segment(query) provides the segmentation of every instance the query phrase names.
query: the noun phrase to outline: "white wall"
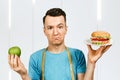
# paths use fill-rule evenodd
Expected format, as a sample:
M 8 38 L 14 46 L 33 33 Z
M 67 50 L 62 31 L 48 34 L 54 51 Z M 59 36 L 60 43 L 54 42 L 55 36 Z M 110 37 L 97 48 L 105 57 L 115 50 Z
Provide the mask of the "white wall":
M 96 11 L 97 7 L 96 0 L 45 0 L 36 0 L 35 6 L 34 4 L 33 6 L 32 0 L 12 0 L 11 21 L 11 28 L 9 28 L 9 15 L 9 8 L 8 1 L 10 0 L 0 0 L 0 51 L 0 64 L 1 68 L 0 69 L 0 80 L 20 80 L 20 76 L 12 70 L 9 78 L 9 74 L 10 70 L 7 60 L 7 51 L 9 47 L 16 45 L 20 46 L 22 50 L 22 53 L 21 58 L 27 69 L 28 67 L 29 56 L 35 51 L 42 48 L 47 46 L 47 40 L 42 31 L 43 26 L 42 22 L 42 18 L 47 9 L 54 7 L 60 7 L 64 10 L 66 11 L 67 16 L 68 32 L 66 38 L 66 45 L 77 48 L 82 49 L 85 54 L 86 58 L 87 56 L 87 49 L 86 45 L 83 41 L 87 38 L 90 37 L 90 33 L 98 28 L 98 29 L 105 30 L 111 33 L 113 41 L 113 44 L 109 51 L 106 52 L 103 56 L 98 62 L 96 66 L 95 73 L 95 80 L 118 80 L 120 79 L 119 75 L 120 69 L 119 70 L 120 66 L 119 59 L 120 61 L 119 55 L 120 57 L 119 51 L 120 39 L 118 35 L 120 34 L 119 30 L 120 30 L 119 26 L 120 26 L 119 22 L 120 20 L 120 11 L 119 6 L 120 0 L 102 0 L 103 5 L 102 6 L 102 20 L 101 24 L 97 27 L 97 15 Z

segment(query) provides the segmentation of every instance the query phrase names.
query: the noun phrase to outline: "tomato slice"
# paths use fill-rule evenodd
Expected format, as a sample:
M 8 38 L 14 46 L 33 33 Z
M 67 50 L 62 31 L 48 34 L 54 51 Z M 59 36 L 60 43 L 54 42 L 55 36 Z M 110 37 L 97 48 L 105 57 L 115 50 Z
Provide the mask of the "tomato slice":
M 97 41 L 106 41 L 110 39 L 98 38 L 92 38 L 92 40 Z

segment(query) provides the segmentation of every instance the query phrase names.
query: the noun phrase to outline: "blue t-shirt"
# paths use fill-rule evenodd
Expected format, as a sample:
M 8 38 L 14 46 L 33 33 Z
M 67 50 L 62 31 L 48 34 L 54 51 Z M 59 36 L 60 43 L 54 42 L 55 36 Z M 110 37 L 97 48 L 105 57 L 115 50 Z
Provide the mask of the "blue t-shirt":
M 46 51 L 45 64 L 44 72 L 45 80 L 71 80 L 71 76 L 70 65 L 68 57 L 67 52 L 65 49 L 63 52 L 56 54 L 54 54 L 48 51 Z M 41 69 L 42 64 L 41 66 L 42 62 L 42 54 L 44 50 L 45 49 L 42 49 L 34 53 L 30 56 L 29 67 L 29 75 L 31 79 L 32 80 L 41 80 L 41 73 L 42 73 L 41 71 L 42 67 Z M 84 55 L 82 51 L 77 49 L 72 48 L 68 48 L 70 52 L 72 58 L 72 62 L 73 66 L 74 74 L 75 79 L 73 80 L 76 80 L 77 74 L 80 73 L 85 73 L 86 69 L 86 63 Z

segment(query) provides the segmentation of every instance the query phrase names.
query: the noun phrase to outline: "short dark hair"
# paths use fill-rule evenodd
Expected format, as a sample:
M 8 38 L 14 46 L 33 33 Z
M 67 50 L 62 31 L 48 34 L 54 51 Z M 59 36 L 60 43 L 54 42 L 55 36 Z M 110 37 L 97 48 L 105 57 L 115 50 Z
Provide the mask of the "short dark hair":
M 48 10 L 43 18 L 43 23 L 45 23 L 45 20 L 46 16 L 49 16 L 47 15 L 55 17 L 57 16 L 61 16 L 61 14 L 64 18 L 66 23 L 66 14 L 62 9 L 58 8 L 52 8 Z

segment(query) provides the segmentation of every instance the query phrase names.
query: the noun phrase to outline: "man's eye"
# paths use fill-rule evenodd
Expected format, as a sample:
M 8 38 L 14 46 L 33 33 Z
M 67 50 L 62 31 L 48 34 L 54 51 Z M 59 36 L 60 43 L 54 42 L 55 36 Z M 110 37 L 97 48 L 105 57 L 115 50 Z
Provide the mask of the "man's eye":
M 61 29 L 64 27 L 62 26 L 57 27 L 60 29 Z
M 52 27 L 48 27 L 47 29 L 52 29 Z

